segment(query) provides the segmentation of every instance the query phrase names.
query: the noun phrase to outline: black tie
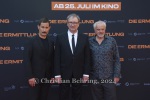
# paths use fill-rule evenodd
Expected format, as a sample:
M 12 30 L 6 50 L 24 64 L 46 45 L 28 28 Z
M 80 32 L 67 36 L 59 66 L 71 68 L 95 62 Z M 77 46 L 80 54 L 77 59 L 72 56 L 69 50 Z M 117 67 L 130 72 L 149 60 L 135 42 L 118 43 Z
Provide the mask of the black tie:
M 72 45 L 73 55 L 75 51 L 75 46 L 74 35 L 72 35 Z

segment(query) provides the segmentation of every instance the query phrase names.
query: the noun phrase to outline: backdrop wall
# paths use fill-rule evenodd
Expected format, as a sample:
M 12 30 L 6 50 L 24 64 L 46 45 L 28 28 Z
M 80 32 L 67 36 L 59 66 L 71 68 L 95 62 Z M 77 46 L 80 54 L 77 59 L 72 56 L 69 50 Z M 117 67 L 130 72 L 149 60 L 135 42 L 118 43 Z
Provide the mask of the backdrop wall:
M 58 33 L 59 34 L 67 31 L 66 18 L 68 14 L 73 13 L 78 14 L 81 18 L 81 23 L 79 29 L 83 34 L 87 34 L 90 36 L 94 36 L 94 31 L 92 26 L 95 21 L 102 20 L 107 23 L 107 35 L 111 36 L 115 38 L 118 44 L 120 54 L 120 58 L 122 66 L 122 78 L 117 85 L 118 100 L 150 100 L 150 95 L 149 97 L 150 89 L 150 33 L 150 14 L 149 10 L 150 8 L 148 0 L 89 0 L 28 0 L 1 0 L 0 11 L 0 100 L 27 100 L 27 92 L 28 88 L 27 83 L 25 80 L 25 73 L 23 63 L 23 57 L 24 47 L 23 45 L 27 38 L 33 36 L 38 32 L 37 27 L 37 22 L 40 18 L 44 17 L 48 17 L 51 23 L 51 29 L 49 34 L 54 36 L 54 40 Z M 49 98 L 54 98 L 50 100 L 58 100 L 58 85 L 53 85 L 50 89 Z M 85 85 L 85 95 L 89 95 L 90 93 L 89 89 Z M 84 97 L 88 100 L 91 98 Z

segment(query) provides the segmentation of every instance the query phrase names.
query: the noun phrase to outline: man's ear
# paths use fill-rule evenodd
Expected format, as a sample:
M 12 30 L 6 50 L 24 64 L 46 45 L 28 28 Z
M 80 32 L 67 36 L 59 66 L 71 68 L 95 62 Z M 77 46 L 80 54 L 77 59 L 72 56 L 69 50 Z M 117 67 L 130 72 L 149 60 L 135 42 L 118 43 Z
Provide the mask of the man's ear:
M 38 30 L 39 29 L 39 25 L 37 25 Z

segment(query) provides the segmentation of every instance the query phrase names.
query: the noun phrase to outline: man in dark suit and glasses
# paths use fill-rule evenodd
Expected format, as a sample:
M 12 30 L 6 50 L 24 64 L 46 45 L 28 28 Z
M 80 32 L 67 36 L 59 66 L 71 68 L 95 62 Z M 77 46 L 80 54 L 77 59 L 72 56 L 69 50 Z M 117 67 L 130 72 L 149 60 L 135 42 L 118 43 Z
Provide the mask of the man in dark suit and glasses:
M 50 83 L 46 83 L 46 80 L 50 80 L 51 79 L 53 75 L 54 59 L 54 44 L 51 37 L 49 36 L 48 35 L 50 28 L 51 28 L 49 20 L 47 18 L 43 18 L 41 19 L 40 19 L 38 24 L 37 26 L 39 31 L 38 35 L 37 35 L 33 37 L 28 39 L 28 40 L 25 47 L 25 51 L 24 58 L 25 66 L 27 69 L 27 75 L 29 86 L 29 91 L 30 97 L 29 95 L 29 100 L 47 100 L 48 93 L 49 89 Z
M 63 100 L 70 100 L 69 96 L 70 84 L 72 85 L 72 100 L 81 100 L 82 90 L 82 82 L 77 82 L 74 80 L 81 80 L 81 78 L 83 82 L 86 82 L 88 80 L 89 76 L 89 71 L 90 65 L 89 67 L 90 52 L 88 38 L 88 36 L 79 32 L 78 29 L 80 21 L 80 19 L 78 15 L 74 14 L 70 14 L 69 16 L 68 14 L 67 21 L 68 30 L 66 33 L 59 35 L 58 36 L 56 40 L 55 55 L 55 65 L 54 69 L 55 75 L 55 79 L 59 84 L 60 82 L 60 99 Z M 65 80 L 70 80 L 70 82 L 69 83 L 65 83 Z

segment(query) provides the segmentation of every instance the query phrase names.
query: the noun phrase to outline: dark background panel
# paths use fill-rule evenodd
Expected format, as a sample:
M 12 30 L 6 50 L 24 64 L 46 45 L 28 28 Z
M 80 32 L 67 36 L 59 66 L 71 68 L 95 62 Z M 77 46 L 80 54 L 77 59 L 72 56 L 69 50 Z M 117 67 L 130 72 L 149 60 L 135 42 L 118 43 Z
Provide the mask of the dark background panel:
M 33 34 L 38 32 L 37 28 L 37 24 L 38 20 L 42 17 L 47 17 L 51 20 L 66 20 L 67 15 L 71 13 L 76 13 L 81 17 L 81 21 L 88 20 L 94 20 L 94 22 L 100 20 L 104 20 L 107 24 L 107 31 L 112 35 L 115 33 L 123 32 L 124 36 L 112 36 L 116 39 L 120 53 L 120 57 L 124 59 L 121 63 L 122 67 L 121 74 L 122 72 L 122 77 L 120 81 L 117 85 L 117 90 L 118 100 L 150 100 L 149 91 L 150 93 L 150 76 L 149 72 L 150 68 L 150 48 L 136 49 L 129 49 L 128 46 L 131 45 L 150 45 L 150 34 L 149 23 L 129 23 L 129 20 L 137 19 L 145 19 L 150 20 L 150 15 L 149 10 L 150 8 L 148 0 L 104 0 L 70 0 L 26 0 L 22 1 L 18 0 L 1 0 L 0 13 L 0 19 L 9 19 L 9 23 L 0 23 L 0 34 L 9 33 L 28 33 Z M 17 64 L 0 64 L 0 100 L 14 100 L 16 99 L 27 100 L 28 86 L 27 81 L 25 77 L 26 72 L 25 71 L 25 67 L 23 63 Z M 51 1 L 59 1 L 64 2 L 66 1 L 71 2 L 122 2 L 122 7 L 121 11 L 51 11 Z M 0 37 L 0 47 L 9 46 L 11 50 L 7 51 L 0 50 L 0 60 L 12 60 L 23 59 L 24 43 L 26 42 L 27 36 L 23 36 L 21 37 Z M 63 33 L 67 31 L 67 24 L 51 24 L 52 27 L 49 34 L 54 36 L 54 40 L 57 34 Z M 53 84 L 50 89 L 49 94 L 49 99 L 58 100 L 59 86 Z M 80 24 L 79 30 L 84 33 L 94 33 L 92 24 L 86 24 Z M 92 100 L 90 94 L 90 90 L 88 86 L 84 86 L 84 93 L 83 98 L 87 100 Z

